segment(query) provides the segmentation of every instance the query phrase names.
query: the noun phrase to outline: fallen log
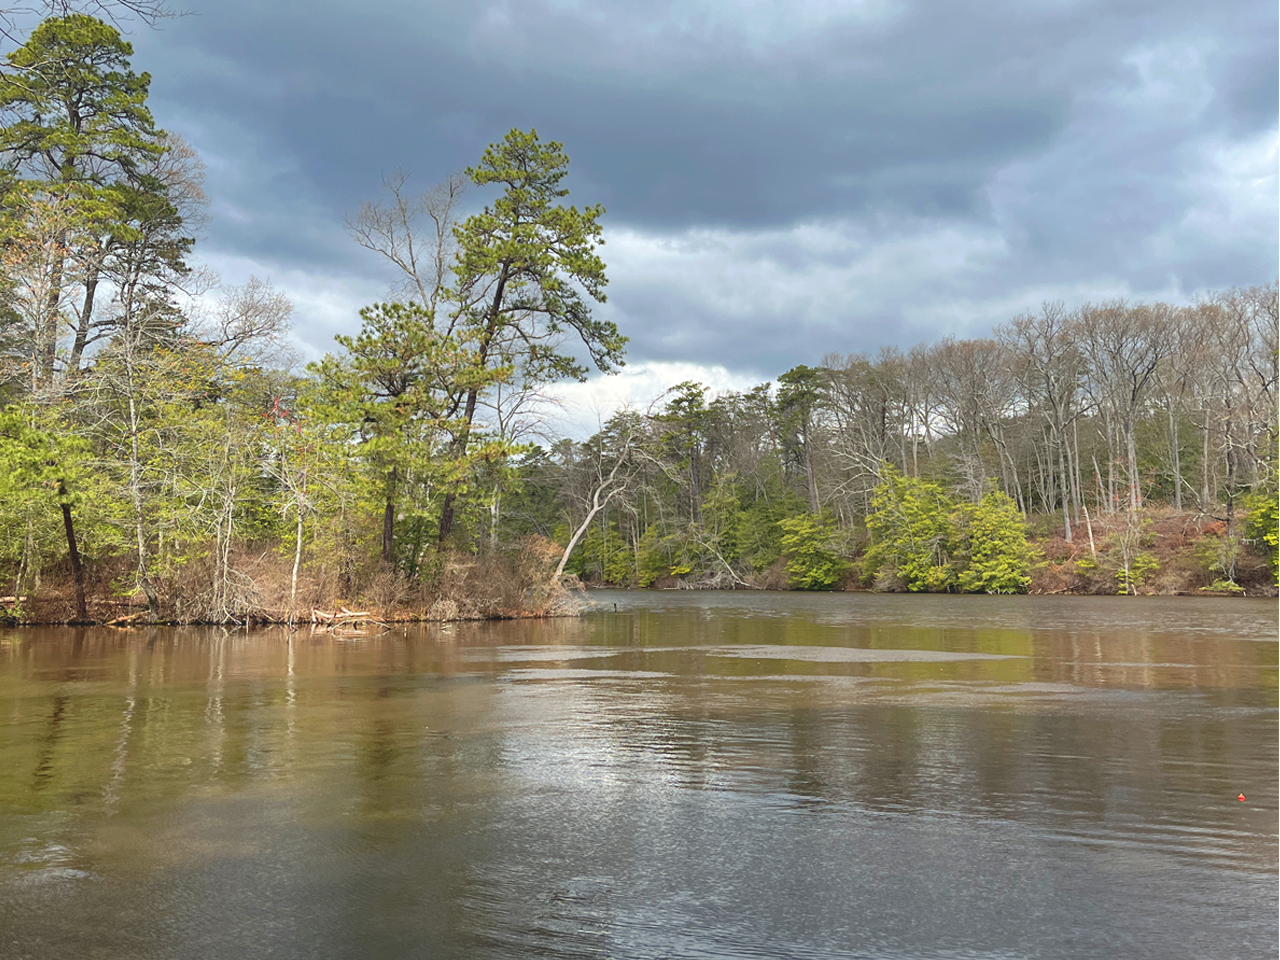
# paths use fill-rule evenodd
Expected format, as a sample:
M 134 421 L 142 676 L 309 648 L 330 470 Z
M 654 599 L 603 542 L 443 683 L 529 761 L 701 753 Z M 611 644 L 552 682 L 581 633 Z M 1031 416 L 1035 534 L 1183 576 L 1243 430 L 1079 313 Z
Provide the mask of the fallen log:
M 104 622 L 106 626 L 123 626 L 135 624 L 147 614 L 141 612 L 136 614 L 121 616 Z
M 332 632 L 339 629 L 355 629 L 361 625 L 370 624 L 387 627 L 386 622 L 367 611 L 352 611 L 344 607 L 339 607 L 337 611 L 331 612 L 313 608 L 311 620 L 312 624 L 326 630 Z

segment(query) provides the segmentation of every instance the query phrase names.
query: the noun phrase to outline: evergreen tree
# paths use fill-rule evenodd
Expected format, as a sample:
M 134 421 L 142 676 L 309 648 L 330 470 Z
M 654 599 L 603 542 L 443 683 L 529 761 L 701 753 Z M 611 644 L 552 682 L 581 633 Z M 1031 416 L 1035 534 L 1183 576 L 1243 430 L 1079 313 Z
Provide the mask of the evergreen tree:
M 865 521 L 872 541 L 866 553 L 864 569 L 878 587 L 887 587 L 899 582 L 911 592 L 946 590 L 955 583 L 955 570 L 950 558 L 952 530 L 950 517 L 955 508 L 955 502 L 936 483 L 916 478 L 904 477 L 886 464 L 882 472 L 883 479 L 871 498 L 871 509 Z
M 961 505 L 953 515 L 955 551 L 961 564 L 956 583 L 963 592 L 997 594 L 1024 593 L 1031 579 L 1030 574 L 1035 554 L 1028 542 L 1025 522 L 1012 499 L 999 491 L 991 491 L 979 503 Z
M 561 184 L 568 171 L 569 160 L 560 143 L 539 141 L 536 131 L 511 130 L 500 143 L 489 145 L 477 166 L 465 172 L 477 186 L 498 185 L 504 189 L 499 199 L 454 230 L 458 248 L 453 295 L 456 311 L 446 331 L 451 336 L 465 334 L 481 370 L 512 357 L 521 369 L 521 381 L 535 383 L 564 378 L 584 379 L 588 370 L 560 348 L 565 336 L 576 334 L 596 367 L 606 372 L 621 364 L 625 339 L 612 322 L 594 319 L 587 301 L 605 301 L 605 264 L 596 251 L 603 242 L 598 221 L 605 211 L 599 204 L 580 210 L 560 202 L 569 192 Z M 454 443 L 454 457 L 466 457 L 482 385 L 467 389 L 461 411 L 463 426 Z M 453 526 L 456 491 L 449 491 L 441 511 L 440 539 L 447 538 Z
M 808 590 L 829 590 L 837 586 L 849 566 L 833 549 L 832 542 L 835 535 L 835 524 L 833 518 L 805 513 L 779 522 L 782 533 L 780 543 L 781 551 L 787 562 L 788 583 L 795 589 Z
M 30 201 L 33 192 L 76 208 L 92 240 L 67 229 L 60 234 L 50 266 L 44 307 L 33 316 L 35 382 L 46 382 L 54 372 L 63 298 L 68 281 L 67 261 L 77 257 L 83 272 L 82 323 L 87 325 L 102 260 L 117 238 L 133 235 L 127 224 L 130 220 L 153 219 L 164 188 L 150 168 L 167 150 L 146 104 L 150 75 L 134 73 L 128 62 L 133 50 L 114 27 L 88 15 L 76 13 L 44 20 L 21 47 L 6 56 L 12 70 L 0 75 L 0 108 L 14 118 L 0 129 L 0 147 L 9 177 L 6 205 Z
M 460 409 L 466 398 L 511 375 L 510 367 L 490 367 L 481 360 L 472 330 L 463 327 L 451 335 L 435 331 L 432 312 L 419 304 L 376 304 L 361 311 L 362 325 L 359 335 L 335 337 L 346 353 L 328 357 L 310 368 L 321 382 L 320 400 L 312 414 L 347 430 L 339 442 L 352 443 L 382 502 L 382 562 L 389 567 L 395 562 L 395 532 L 398 513 L 407 495 L 445 489 L 455 492 L 466 489 L 478 463 L 505 458 L 511 445 L 485 438 L 480 443 L 463 445 L 456 441 L 471 429 Z

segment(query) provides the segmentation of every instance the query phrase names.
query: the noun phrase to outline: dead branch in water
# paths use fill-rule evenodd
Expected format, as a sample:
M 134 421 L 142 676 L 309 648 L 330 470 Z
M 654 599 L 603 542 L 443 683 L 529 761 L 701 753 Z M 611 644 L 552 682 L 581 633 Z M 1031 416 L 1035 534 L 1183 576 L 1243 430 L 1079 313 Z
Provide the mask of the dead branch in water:
M 381 627 L 384 631 L 389 628 L 388 623 L 367 611 L 352 611 L 344 607 L 340 607 L 335 611 L 331 612 L 313 608 L 311 619 L 313 627 L 336 635 L 341 631 L 351 634 L 364 634 L 361 628 L 371 625 Z

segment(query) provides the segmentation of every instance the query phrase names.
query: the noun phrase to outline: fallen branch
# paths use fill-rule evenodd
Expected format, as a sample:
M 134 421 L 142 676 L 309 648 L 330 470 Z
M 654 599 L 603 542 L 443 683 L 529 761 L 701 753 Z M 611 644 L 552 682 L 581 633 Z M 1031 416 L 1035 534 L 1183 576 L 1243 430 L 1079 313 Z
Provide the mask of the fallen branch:
M 311 619 L 312 624 L 323 628 L 331 632 L 338 629 L 354 629 L 366 624 L 373 624 L 386 628 L 388 623 L 366 611 L 353 611 L 341 606 L 337 611 L 331 612 L 313 608 Z

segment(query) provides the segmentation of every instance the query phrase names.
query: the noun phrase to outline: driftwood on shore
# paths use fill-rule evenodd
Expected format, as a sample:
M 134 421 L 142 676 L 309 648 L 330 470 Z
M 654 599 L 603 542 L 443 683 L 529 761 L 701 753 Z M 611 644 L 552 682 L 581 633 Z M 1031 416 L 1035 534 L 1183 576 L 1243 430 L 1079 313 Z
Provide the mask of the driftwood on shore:
M 388 628 L 387 622 L 367 611 L 352 611 L 344 607 L 340 607 L 335 611 L 331 612 L 313 608 L 311 615 L 311 622 L 314 626 L 333 631 L 346 629 L 357 630 L 362 627 L 372 625 Z
M 146 617 L 148 611 L 143 611 L 135 614 L 120 616 L 104 622 L 106 626 L 128 626 L 135 625 Z

